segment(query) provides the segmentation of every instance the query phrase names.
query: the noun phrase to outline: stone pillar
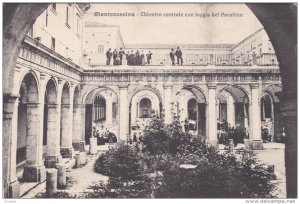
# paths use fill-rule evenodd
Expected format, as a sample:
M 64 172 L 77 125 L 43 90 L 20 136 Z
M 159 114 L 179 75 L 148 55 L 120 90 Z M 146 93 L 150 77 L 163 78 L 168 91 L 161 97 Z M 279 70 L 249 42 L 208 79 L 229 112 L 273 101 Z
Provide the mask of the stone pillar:
M 45 168 L 43 164 L 43 138 L 41 134 L 40 133 L 40 123 L 41 117 L 40 110 L 41 112 L 40 104 L 38 103 L 28 103 L 27 106 L 27 129 L 26 127 L 27 133 L 27 146 L 26 150 L 27 162 L 25 167 L 24 168 L 23 177 L 25 181 L 30 182 L 41 182 L 45 180 Z
M 72 105 L 70 104 L 62 104 L 61 107 L 61 143 L 60 152 L 63 158 L 72 158 L 73 147 L 72 146 L 72 131 L 73 117 Z
M 297 166 L 298 161 L 297 156 L 297 146 L 298 142 L 297 139 L 298 135 L 297 126 L 297 90 L 290 89 L 281 93 L 275 94 L 279 96 L 280 102 L 280 110 L 283 117 L 284 126 L 286 135 L 285 140 L 285 156 L 286 176 L 287 198 L 297 198 L 297 184 L 298 178 L 297 180 L 298 175 Z
M 119 124 L 119 136 L 120 140 L 126 141 L 128 136 L 129 117 L 128 108 L 128 85 L 119 86 L 119 90 L 120 98 L 119 100 L 120 104 L 120 109 L 119 113 L 120 117 Z
M 7 198 L 19 198 L 20 186 L 16 174 L 16 161 L 17 139 L 17 135 L 16 128 L 14 127 L 17 123 L 17 118 L 18 96 L 4 95 L 3 98 L 3 140 L 3 144 L 2 148 L 3 154 L 3 160 L 2 164 L 4 189 L 5 194 L 4 197 Z
M 218 146 L 217 133 L 217 126 L 216 107 L 216 84 L 208 84 L 208 106 L 208 142 L 212 145 L 217 147 Z
M 89 149 L 90 154 L 97 154 L 97 138 L 90 138 L 90 151 Z
M 171 103 L 172 101 L 172 85 L 166 84 L 164 86 L 164 106 L 165 104 L 164 108 L 165 120 L 165 124 L 170 124 L 172 121 Z
M 232 96 L 230 95 L 228 95 L 227 106 L 227 119 L 228 123 L 232 126 L 235 126 L 235 104 Z
M 45 157 L 45 166 L 48 168 L 55 168 L 56 164 L 60 163 L 60 162 L 62 158 L 60 154 L 60 146 L 59 125 L 59 105 L 57 104 L 49 104 L 47 105 L 48 111 L 48 118 L 47 125 L 48 123 L 47 132 L 47 154 Z
M 260 110 L 259 95 L 259 85 L 257 84 L 251 84 L 251 97 L 250 116 L 250 141 L 251 149 L 263 149 L 263 142 L 261 138 L 261 119 L 260 114 L 261 114 Z
M 46 193 L 47 197 L 50 197 L 57 192 L 57 169 L 49 169 L 48 171 L 47 169 L 46 178 Z
M 84 150 L 85 141 L 84 140 L 82 137 L 82 126 L 84 126 L 84 124 L 82 122 L 82 109 L 86 107 L 85 106 L 81 104 L 74 104 L 73 107 L 73 127 L 72 144 L 75 151 L 79 151 L 83 152 Z
M 108 97 L 106 101 L 106 125 L 109 127 L 113 126 L 112 125 L 112 98 L 110 97 Z

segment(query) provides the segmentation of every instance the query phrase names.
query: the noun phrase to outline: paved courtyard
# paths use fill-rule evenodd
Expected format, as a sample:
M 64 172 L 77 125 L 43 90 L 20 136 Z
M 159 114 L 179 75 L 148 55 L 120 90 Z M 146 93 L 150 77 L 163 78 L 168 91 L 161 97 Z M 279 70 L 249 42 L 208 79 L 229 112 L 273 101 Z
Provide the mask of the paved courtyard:
M 65 191 L 73 195 L 81 196 L 83 192 L 88 191 L 90 186 L 94 185 L 102 181 L 105 182 L 108 180 L 108 177 L 94 172 L 93 167 L 95 161 L 98 156 L 102 153 L 108 149 L 108 146 L 98 146 L 98 155 L 87 155 L 87 164 L 81 168 L 71 168 L 66 172 L 67 178 L 67 188 L 59 191 Z M 284 145 L 276 143 L 264 143 L 264 150 L 256 150 L 255 153 L 258 160 L 263 163 L 269 165 L 273 164 L 275 167 L 275 172 L 277 180 L 273 180 L 276 184 L 277 188 L 274 193 L 279 198 L 286 198 L 285 181 L 285 175 L 284 152 Z M 29 185 L 32 189 L 23 196 L 23 198 L 32 198 L 41 195 L 45 193 L 45 182 L 41 183 L 43 184 L 37 185 L 32 184 L 27 184 L 28 187 Z M 239 148 L 243 146 L 238 146 Z

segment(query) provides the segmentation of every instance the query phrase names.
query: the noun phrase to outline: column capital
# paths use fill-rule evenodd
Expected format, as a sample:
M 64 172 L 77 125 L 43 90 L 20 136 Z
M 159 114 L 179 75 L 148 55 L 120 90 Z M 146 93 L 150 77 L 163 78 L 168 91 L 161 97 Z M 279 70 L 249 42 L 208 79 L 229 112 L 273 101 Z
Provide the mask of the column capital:
M 4 94 L 3 95 L 3 102 L 6 103 L 14 103 L 20 96 L 21 95 L 16 95 L 8 93 Z
M 119 89 L 121 90 L 128 89 L 128 86 L 130 85 L 126 84 L 121 84 L 123 85 L 119 85 Z
M 216 89 L 217 84 L 215 83 L 207 83 L 208 89 Z
M 47 107 L 50 108 L 58 108 L 59 104 L 55 103 L 51 103 L 53 104 L 47 104 Z
M 58 78 L 58 84 L 62 84 L 62 83 L 64 80 L 60 78 Z
M 30 108 L 38 108 L 40 104 L 41 103 L 37 103 L 31 102 L 32 103 L 27 103 L 27 107 Z
M 168 89 L 172 88 L 173 85 L 171 84 L 165 84 L 162 86 L 166 89 Z
M 64 108 L 70 108 L 71 105 L 69 104 L 61 104 L 61 107 Z
M 84 108 L 85 106 L 85 104 L 73 104 L 73 108 Z
M 259 84 L 250 84 L 250 88 L 252 89 L 256 89 L 259 88 Z
M 12 116 L 15 109 L 16 102 L 19 97 L 20 96 L 9 94 L 4 94 L 3 97 L 3 119 L 12 119 Z
M 41 80 L 45 80 L 47 78 L 47 74 L 43 73 L 40 73 L 40 78 Z

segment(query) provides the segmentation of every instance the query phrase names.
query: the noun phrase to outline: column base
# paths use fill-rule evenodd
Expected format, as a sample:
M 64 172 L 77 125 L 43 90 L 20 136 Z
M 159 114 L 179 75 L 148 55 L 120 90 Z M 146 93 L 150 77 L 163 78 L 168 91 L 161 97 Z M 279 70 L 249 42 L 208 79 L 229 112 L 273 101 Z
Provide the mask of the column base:
M 244 146 L 245 150 L 262 150 L 263 148 L 263 141 L 260 139 L 244 139 Z
M 46 178 L 45 166 L 25 166 L 24 168 L 23 177 L 24 181 L 29 182 L 43 182 Z
M 60 155 L 56 156 L 45 156 L 45 167 L 48 168 L 56 168 L 56 164 L 58 164 L 62 162 L 62 156 Z
M 62 158 L 72 158 L 73 156 L 73 149 L 74 151 L 73 147 L 62 147 L 61 146 L 60 151 Z
M 83 151 L 85 151 L 84 147 L 85 145 L 85 141 L 75 141 L 77 142 L 73 142 L 72 144 L 75 151 L 85 152 Z
M 213 148 L 218 150 L 219 149 L 219 145 L 218 140 L 209 140 L 208 142 L 208 146 L 213 147 Z
M 15 181 L 9 184 L 8 194 L 8 198 L 19 198 L 20 194 L 20 185 L 19 181 Z

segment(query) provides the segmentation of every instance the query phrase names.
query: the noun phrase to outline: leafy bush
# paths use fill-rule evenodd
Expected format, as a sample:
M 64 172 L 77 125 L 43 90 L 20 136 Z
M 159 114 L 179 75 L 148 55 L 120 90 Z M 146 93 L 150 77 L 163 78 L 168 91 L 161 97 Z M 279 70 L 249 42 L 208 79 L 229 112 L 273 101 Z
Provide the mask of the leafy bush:
M 194 158 L 197 164 L 195 169 L 186 169 L 180 168 L 180 165 L 173 165 L 173 168 L 167 168 L 163 170 L 163 175 L 155 192 L 155 197 L 164 198 L 268 198 L 272 197 L 271 193 L 274 187 L 274 186 L 270 181 L 267 170 L 261 165 L 256 163 L 252 156 L 247 155 L 247 153 L 243 153 L 241 162 L 233 154 L 229 153 L 221 154 L 215 151 L 208 151 L 208 153 L 199 157 L 195 156 Z M 176 161 L 183 161 L 187 158 L 179 158 L 183 156 L 178 155 L 172 159 L 168 159 L 169 162 Z
M 73 195 L 67 192 L 63 191 L 60 191 L 55 193 L 51 196 L 47 196 L 46 193 L 39 194 L 35 197 L 38 198 L 77 198 L 77 195 L 75 195 L 77 194 Z
M 112 148 L 105 153 L 99 156 L 94 165 L 94 171 L 98 173 L 118 179 L 121 178 L 125 181 L 136 180 L 142 177 L 143 166 L 141 156 L 131 147 L 124 144 L 119 144 L 116 148 Z

